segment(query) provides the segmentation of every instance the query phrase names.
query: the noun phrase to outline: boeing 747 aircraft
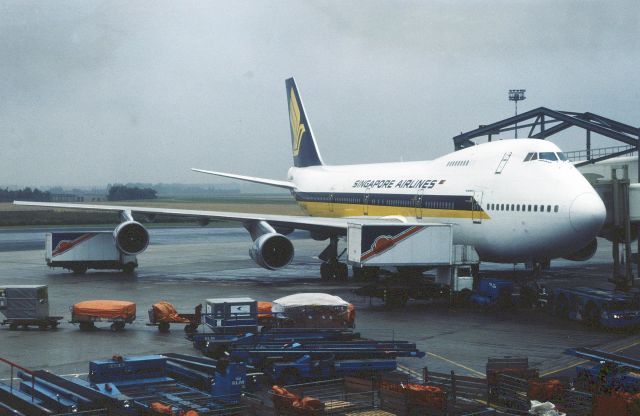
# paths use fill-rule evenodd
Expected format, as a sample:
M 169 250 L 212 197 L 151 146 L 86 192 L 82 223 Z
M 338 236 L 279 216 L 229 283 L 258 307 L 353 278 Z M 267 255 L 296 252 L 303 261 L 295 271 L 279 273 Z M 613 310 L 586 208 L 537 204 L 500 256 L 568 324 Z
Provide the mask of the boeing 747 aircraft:
M 290 78 L 286 82 L 294 166 L 288 170 L 287 180 L 274 180 L 198 169 L 194 171 L 288 189 L 308 216 L 267 215 L 226 212 L 60 203 L 47 203 L 16 201 L 15 204 L 72 209 L 119 211 L 122 221 L 113 232 L 118 249 L 127 254 L 140 254 L 147 246 L 150 238 L 147 230 L 133 218 L 133 213 L 187 216 L 200 220 L 219 219 L 237 221 L 248 230 L 253 240 L 250 254 L 257 264 L 268 269 L 277 269 L 290 264 L 295 249 L 286 234 L 296 229 L 309 231 L 312 238 L 331 242 L 323 254 L 322 276 L 346 277 L 347 267 L 338 261 L 337 242 L 346 235 L 349 220 L 367 221 L 373 219 L 399 225 L 409 222 L 442 223 L 452 224 L 454 243 L 474 246 L 482 261 L 509 263 L 536 262 L 562 257 L 574 260 L 586 260 L 594 254 L 597 247 L 596 236 L 606 218 L 605 206 L 593 188 L 552 142 L 536 139 L 501 140 L 474 146 L 428 161 L 350 165 L 326 165 L 321 156 L 294 80 Z

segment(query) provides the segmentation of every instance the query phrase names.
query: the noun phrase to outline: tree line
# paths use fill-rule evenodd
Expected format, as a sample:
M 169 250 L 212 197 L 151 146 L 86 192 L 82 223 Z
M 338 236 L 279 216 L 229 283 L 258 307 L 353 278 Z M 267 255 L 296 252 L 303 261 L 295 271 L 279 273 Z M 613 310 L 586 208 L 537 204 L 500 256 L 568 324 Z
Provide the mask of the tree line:
M 130 187 L 123 185 L 112 185 L 109 189 L 107 199 L 110 201 L 135 200 L 142 199 L 157 199 L 157 191 L 151 188 Z
M 11 202 L 15 200 L 38 201 L 45 201 L 43 202 L 51 201 L 51 192 L 41 191 L 38 188 L 32 189 L 29 187 L 25 187 L 24 189 L 14 190 L 9 190 L 8 188 L 0 189 L 0 202 Z

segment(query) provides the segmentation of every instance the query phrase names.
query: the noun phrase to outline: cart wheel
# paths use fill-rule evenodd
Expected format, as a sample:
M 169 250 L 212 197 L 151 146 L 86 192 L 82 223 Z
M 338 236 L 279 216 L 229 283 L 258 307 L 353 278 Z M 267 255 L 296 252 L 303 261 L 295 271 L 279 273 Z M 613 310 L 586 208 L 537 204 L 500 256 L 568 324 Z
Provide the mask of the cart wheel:
M 9 325 L 9 329 L 12 330 L 17 330 L 18 328 L 18 324 L 14 323 L 12 323 Z
M 52 322 L 51 325 L 51 329 L 57 329 L 59 324 L 58 322 Z
M 158 331 L 164 333 L 169 332 L 170 327 L 170 323 L 166 322 L 160 322 L 158 325 Z
M 116 332 L 124 330 L 125 326 L 125 322 L 113 322 L 110 327 L 111 331 Z
M 135 263 L 128 263 L 124 265 L 122 271 L 126 274 L 131 274 L 135 271 L 136 265 Z
M 83 331 L 88 331 L 93 329 L 94 328 L 94 324 L 91 322 L 80 322 L 79 325 L 80 330 Z
M 87 270 L 87 267 L 82 265 L 77 265 L 79 266 L 73 266 L 72 269 L 73 274 L 79 275 L 81 274 L 85 274 Z
M 195 324 L 187 324 L 186 326 L 185 324 L 184 331 L 187 333 L 192 333 L 197 332 L 197 325 Z

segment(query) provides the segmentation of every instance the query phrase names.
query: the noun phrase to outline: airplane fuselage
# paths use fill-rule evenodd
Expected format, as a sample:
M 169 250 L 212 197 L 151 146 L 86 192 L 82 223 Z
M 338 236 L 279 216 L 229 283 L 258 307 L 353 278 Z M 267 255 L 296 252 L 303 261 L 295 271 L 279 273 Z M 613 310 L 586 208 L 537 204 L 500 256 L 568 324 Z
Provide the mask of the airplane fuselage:
M 449 223 L 454 225 L 454 243 L 473 245 L 483 261 L 504 262 L 525 262 L 566 256 L 586 246 L 601 227 L 605 216 L 604 204 L 592 187 L 569 161 L 564 160 L 560 149 L 551 142 L 535 139 L 518 139 L 486 143 L 452 153 L 430 161 L 333 166 L 317 166 L 289 169 L 289 180 L 297 184 L 293 194 L 301 207 L 308 215 L 323 217 L 370 217 L 399 216 L 408 220 L 429 223 Z

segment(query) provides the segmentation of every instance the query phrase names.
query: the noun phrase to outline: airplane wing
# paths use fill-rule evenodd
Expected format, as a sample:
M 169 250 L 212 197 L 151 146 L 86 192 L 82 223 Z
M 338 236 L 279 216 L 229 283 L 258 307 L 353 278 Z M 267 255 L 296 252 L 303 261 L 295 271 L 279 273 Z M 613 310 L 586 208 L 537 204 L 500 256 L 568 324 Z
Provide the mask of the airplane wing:
M 247 224 L 259 221 L 265 221 L 275 227 L 324 232 L 335 235 L 345 235 L 348 227 L 348 222 L 354 219 L 344 218 L 312 217 L 306 216 L 282 215 L 210 211 L 129 206 L 84 204 L 19 201 L 13 201 L 17 205 L 34 206 L 54 208 L 104 211 L 115 212 L 125 212 L 158 215 L 166 215 L 192 217 L 196 220 L 205 219 L 236 221 L 240 223 Z M 391 223 L 402 223 L 401 219 L 393 217 L 383 219 Z M 380 221 L 381 218 L 368 217 L 357 221 Z
M 192 168 L 191 170 L 202 173 L 231 178 L 260 184 L 284 188 L 290 190 L 295 188 L 295 186 L 292 182 L 268 179 L 256 177 L 235 174 L 213 171 Z

